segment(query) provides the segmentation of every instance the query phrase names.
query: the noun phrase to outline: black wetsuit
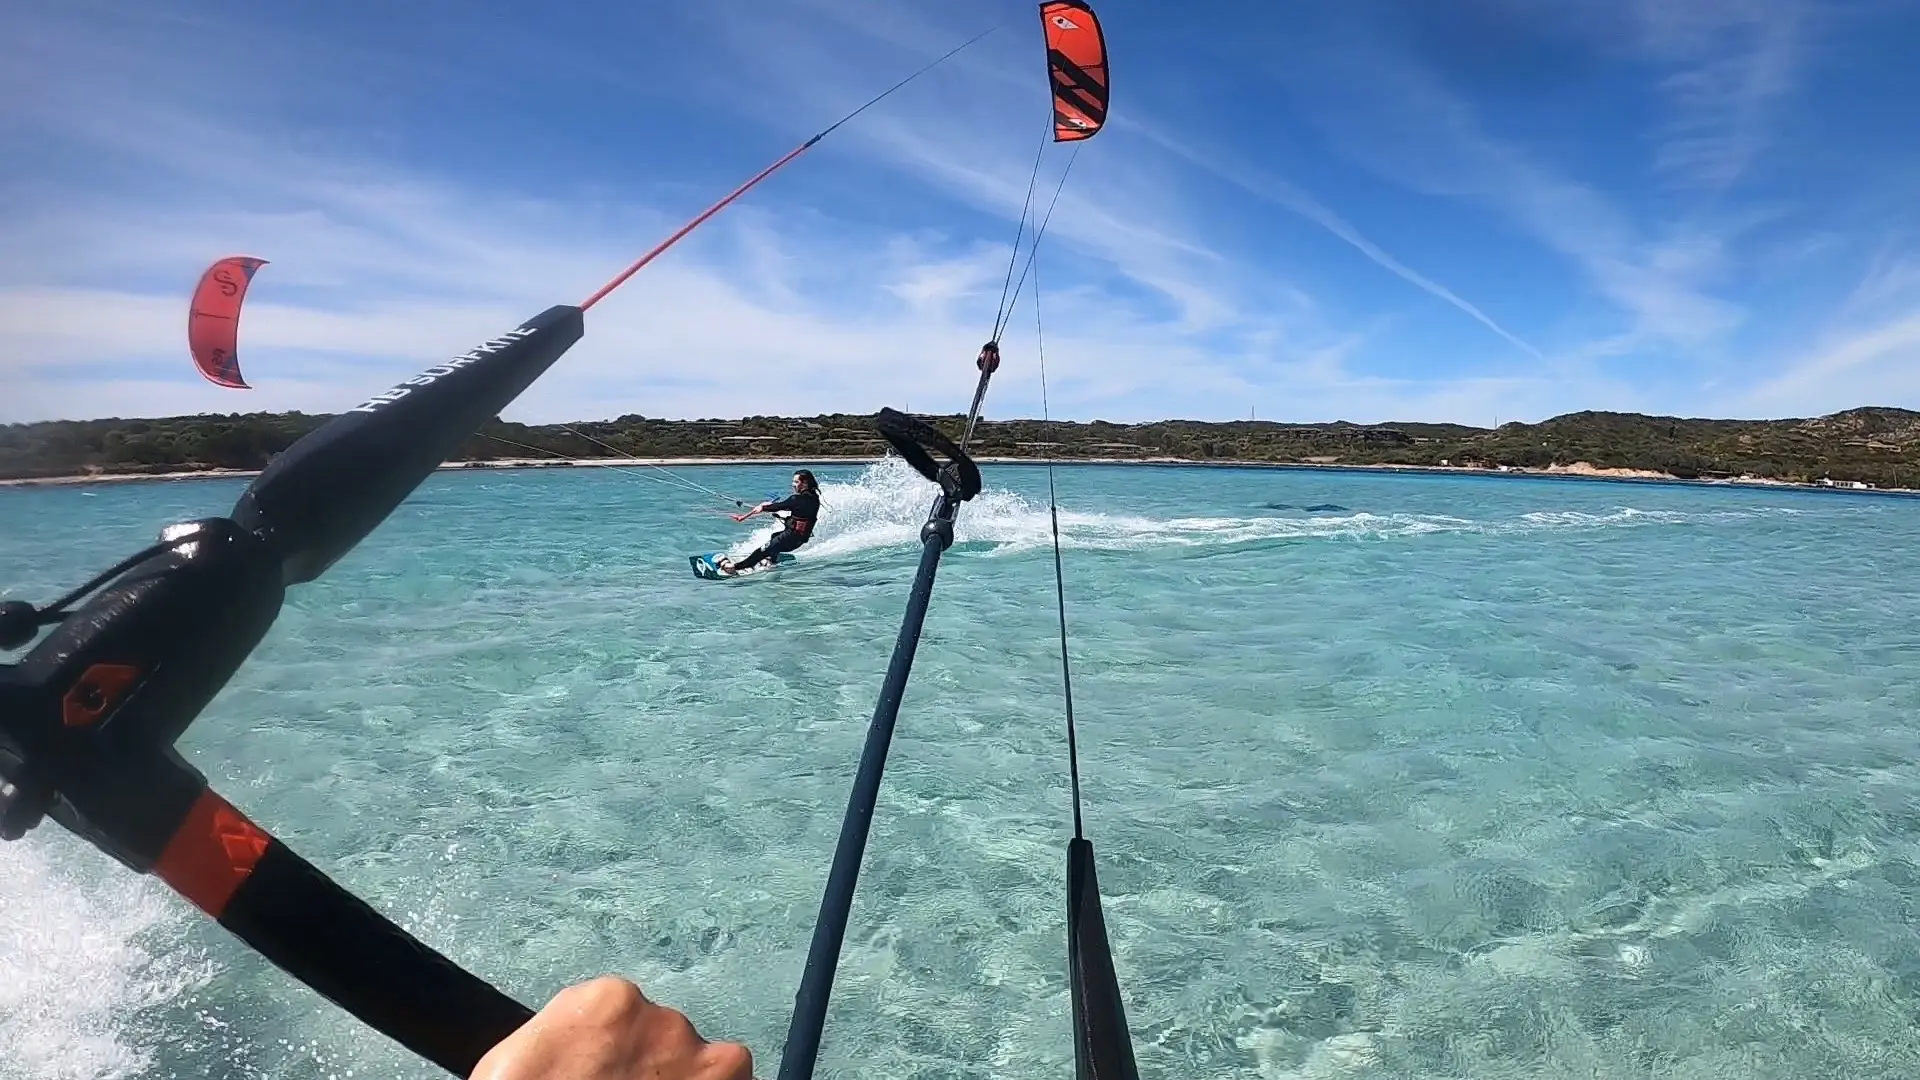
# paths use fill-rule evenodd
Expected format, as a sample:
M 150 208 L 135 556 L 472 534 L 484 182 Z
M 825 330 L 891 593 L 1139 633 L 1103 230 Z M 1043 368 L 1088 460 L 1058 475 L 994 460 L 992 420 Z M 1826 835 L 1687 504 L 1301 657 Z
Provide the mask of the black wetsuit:
M 730 568 L 736 572 L 752 567 L 764 559 L 770 559 L 777 554 L 795 550 L 811 538 L 818 517 L 820 501 L 818 494 L 811 492 L 799 492 L 766 506 L 767 512 L 786 512 L 788 517 L 781 531 L 775 534 L 762 546 L 743 558 L 732 563 Z

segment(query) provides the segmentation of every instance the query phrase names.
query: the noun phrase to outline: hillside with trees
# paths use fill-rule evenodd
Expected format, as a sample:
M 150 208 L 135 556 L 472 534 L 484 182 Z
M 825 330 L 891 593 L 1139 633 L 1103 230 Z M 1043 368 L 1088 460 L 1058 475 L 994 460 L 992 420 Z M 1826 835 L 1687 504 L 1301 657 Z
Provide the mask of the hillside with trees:
M 1142 460 L 1540 468 L 1584 462 L 1600 468 L 1647 470 L 1685 478 L 1753 477 L 1803 483 L 1824 480 L 1920 489 L 1920 413 L 1890 408 L 1860 408 L 1813 419 L 1713 420 L 1602 412 L 1571 413 L 1535 424 L 1509 423 L 1493 428 L 1408 422 L 1387 424 L 1164 421 L 1140 424 L 983 420 L 972 448 L 977 457 Z M 257 470 L 329 417 L 291 412 L 45 422 L 0 426 L 0 478 L 35 478 L 107 473 L 161 473 L 209 469 Z M 662 420 L 630 415 L 604 421 L 533 426 L 493 420 L 458 450 L 452 460 L 477 461 L 536 458 L 700 457 L 867 458 L 886 451 L 869 415 L 835 414 L 805 418 L 751 417 L 735 420 Z M 963 417 L 923 416 L 957 438 Z

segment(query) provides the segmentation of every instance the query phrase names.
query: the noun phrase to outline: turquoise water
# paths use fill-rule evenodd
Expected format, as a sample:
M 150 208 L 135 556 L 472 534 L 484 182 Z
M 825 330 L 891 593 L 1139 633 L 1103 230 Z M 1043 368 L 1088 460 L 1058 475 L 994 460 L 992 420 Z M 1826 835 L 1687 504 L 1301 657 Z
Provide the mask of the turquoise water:
M 1911 721 L 1920 656 L 1920 501 L 1826 493 L 1347 472 L 1069 467 L 1058 472 L 1089 821 L 1142 1075 L 1159 1078 L 1839 1078 L 1920 1076 L 1920 740 Z M 642 470 L 473 471 L 438 475 L 322 582 L 296 590 L 268 639 L 182 745 L 236 804 L 419 936 L 528 1003 L 601 971 L 626 974 L 712 1035 L 744 1040 L 773 1074 L 854 766 L 903 609 L 930 487 L 897 466 L 822 468 L 827 508 L 819 538 L 778 574 L 733 583 L 695 581 L 684 556 L 750 538 L 710 501 Z M 1064 845 L 1070 826 L 1043 471 L 993 466 L 942 567 L 887 775 L 827 1030 L 820 1076 L 1054 1078 L 1071 1075 L 1063 927 Z M 48 824 L 0 854 L 0 1077 L 426 1077 L 438 1075 L 269 967 L 169 894 Z M 167 521 L 227 511 L 243 483 L 204 481 L 0 492 L 0 590 L 42 601 L 150 540 Z M 786 485 L 782 467 L 685 470 L 705 483 L 757 499 Z

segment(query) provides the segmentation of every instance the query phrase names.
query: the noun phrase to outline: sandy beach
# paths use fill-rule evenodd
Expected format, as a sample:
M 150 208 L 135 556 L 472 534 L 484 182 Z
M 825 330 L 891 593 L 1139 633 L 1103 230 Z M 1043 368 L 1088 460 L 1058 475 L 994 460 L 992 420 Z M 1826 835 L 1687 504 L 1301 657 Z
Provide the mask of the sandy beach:
M 1758 486 L 1833 490 L 1839 485 L 1808 484 L 1748 476 L 1726 479 L 1688 480 L 1660 471 L 1601 467 L 1582 461 L 1536 468 L 1513 466 L 1494 467 L 1400 464 L 1346 464 L 1335 462 L 1284 462 L 1164 457 L 1080 458 L 1054 460 L 1055 465 L 1144 465 L 1219 468 L 1306 469 L 1452 473 L 1482 475 L 1551 476 L 1571 479 L 1636 480 L 1664 483 Z M 885 458 L 870 456 L 586 458 L 518 458 L 442 463 L 439 470 L 553 468 L 617 468 L 759 465 L 873 464 Z M 161 473 L 97 473 L 53 477 L 0 479 L 0 488 L 63 487 L 139 482 L 155 482 L 256 477 L 261 470 L 206 469 Z M 975 459 L 979 465 L 1044 465 L 1045 459 L 982 456 Z M 1908 488 L 1849 489 L 1909 494 Z

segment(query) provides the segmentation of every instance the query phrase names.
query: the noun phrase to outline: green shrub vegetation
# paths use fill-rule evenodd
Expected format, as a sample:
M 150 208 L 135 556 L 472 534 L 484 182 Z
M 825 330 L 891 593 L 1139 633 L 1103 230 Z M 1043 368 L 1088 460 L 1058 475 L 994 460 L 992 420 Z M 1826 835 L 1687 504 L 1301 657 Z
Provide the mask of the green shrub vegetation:
M 1449 424 L 1288 424 L 1260 421 L 1214 423 L 1174 420 L 1142 424 L 1047 422 L 1035 420 L 982 421 L 972 449 L 978 458 L 1157 459 L 1370 465 L 1436 465 L 1537 468 L 1585 462 L 1597 467 L 1650 470 L 1685 478 L 1755 477 L 1795 482 L 1863 482 L 1878 487 L 1920 488 L 1920 413 L 1890 408 L 1860 408 L 1814 419 L 1712 420 L 1601 412 L 1571 413 L 1535 424 L 1507 423 L 1495 429 Z M 0 478 L 37 478 L 102 473 L 161 473 L 205 469 L 258 469 L 330 417 L 292 412 L 44 422 L 0 426 Z M 512 458 L 723 457 L 839 458 L 879 457 L 885 450 L 869 415 L 833 414 L 806 418 L 752 417 L 736 420 L 663 420 L 637 416 L 562 425 L 526 425 L 492 420 L 454 454 L 452 460 L 481 461 Z M 961 416 L 924 417 L 957 437 Z

